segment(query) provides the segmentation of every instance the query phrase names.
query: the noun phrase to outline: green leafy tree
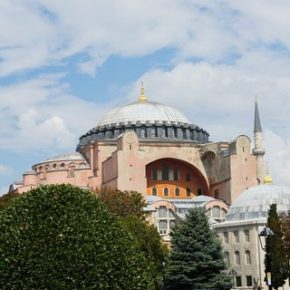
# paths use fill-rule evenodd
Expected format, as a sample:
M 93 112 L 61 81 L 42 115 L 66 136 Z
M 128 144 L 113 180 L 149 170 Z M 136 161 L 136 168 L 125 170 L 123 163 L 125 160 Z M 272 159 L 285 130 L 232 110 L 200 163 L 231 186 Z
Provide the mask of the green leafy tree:
M 203 289 L 210 290 L 230 290 L 232 285 L 231 278 L 226 272 L 226 267 L 220 242 L 214 232 L 210 229 L 207 217 L 204 213 L 203 209 L 197 208 L 193 208 L 187 215 L 184 221 L 175 227 L 172 234 L 172 252 L 169 258 L 166 266 L 165 279 L 166 289 L 175 290 L 199 290 Z
M 277 289 L 285 284 L 285 281 L 288 277 L 288 261 L 286 251 L 284 247 L 283 241 L 282 224 L 280 219 L 277 213 L 277 208 L 276 204 L 272 204 L 268 212 L 267 226 L 273 231 L 274 235 L 267 238 L 266 243 L 265 268 L 265 273 L 271 272 L 271 281 L 273 289 Z M 267 279 L 265 276 L 265 282 Z
M 135 239 L 140 249 L 145 255 L 149 263 L 149 265 L 154 281 L 155 289 L 163 289 L 163 266 L 166 258 L 168 254 L 168 248 L 162 242 L 159 234 L 154 226 L 148 224 L 144 221 L 137 218 L 133 216 L 125 218 L 122 218 L 122 222 L 126 228 L 132 235 Z
M 100 199 L 108 208 L 120 221 L 130 233 L 135 240 L 141 250 L 147 258 L 149 267 L 154 280 L 155 289 L 162 289 L 163 285 L 163 266 L 165 258 L 168 253 L 168 249 L 162 242 L 159 234 L 154 226 L 148 224 L 145 220 L 144 210 L 145 202 L 142 195 L 135 191 L 124 191 L 107 189 L 103 189 L 97 192 L 97 194 Z
M 10 192 L 5 194 L 0 197 L 0 211 L 6 208 L 9 204 L 15 197 L 19 196 L 19 194 L 14 192 Z
M 143 219 L 145 218 L 144 212 L 143 208 L 147 205 L 141 193 L 134 191 L 124 191 L 116 190 L 108 188 L 103 188 L 96 191 L 97 195 L 102 202 L 105 203 L 109 210 L 115 215 L 119 217 L 123 217 L 134 216 Z
M 125 229 L 94 195 L 89 192 L 70 185 L 55 185 L 51 186 L 42 186 L 14 199 L 8 207 L 0 213 L 0 289 L 51 289 L 55 290 L 62 289 L 75 289 L 126 290 L 130 289 L 149 290 L 153 289 L 152 279 L 146 258 Z

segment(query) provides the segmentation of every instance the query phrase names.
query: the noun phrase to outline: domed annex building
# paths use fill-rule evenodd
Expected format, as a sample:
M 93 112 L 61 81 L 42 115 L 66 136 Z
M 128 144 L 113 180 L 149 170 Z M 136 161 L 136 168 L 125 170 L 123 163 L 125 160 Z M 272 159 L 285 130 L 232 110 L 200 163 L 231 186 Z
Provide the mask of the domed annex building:
M 255 139 L 254 150 L 251 152 L 251 142 L 249 136 L 241 135 L 229 142 L 214 142 L 209 139 L 209 133 L 204 129 L 192 123 L 190 119 L 174 108 L 148 100 L 142 85 L 140 96 L 136 102 L 113 109 L 100 120 L 97 125 L 79 138 L 79 143 L 75 152 L 50 158 L 32 166 L 32 170 L 25 172 L 22 181 L 11 185 L 9 190 L 21 193 L 43 184 L 69 183 L 80 187 L 92 189 L 104 187 L 116 188 L 120 190 L 135 190 L 143 194 L 148 203 L 146 210 L 148 216 L 156 225 L 158 230 L 165 240 L 169 238 L 170 228 L 174 225 L 175 219 L 184 217 L 189 208 L 200 206 L 204 207 L 212 219 L 219 222 L 224 220 L 230 204 L 236 200 L 240 193 L 253 186 L 257 185 L 264 177 L 264 165 L 263 157 L 265 152 L 262 145 L 262 132 L 257 104 L 255 108 Z
M 268 286 L 264 283 L 265 271 L 264 263 L 265 253 L 262 248 L 258 236 L 267 224 L 268 211 L 271 204 L 276 204 L 278 214 L 287 213 L 290 209 L 290 187 L 273 185 L 271 178 L 266 176 L 264 184 L 252 187 L 241 193 L 237 199 L 232 204 L 226 217 L 224 222 L 218 224 L 214 224 L 214 228 L 221 240 L 224 248 L 226 261 L 230 269 L 230 272 L 233 277 L 234 285 L 233 289 L 238 289 L 242 290 L 249 289 L 260 289 L 255 287 L 260 286 L 268 290 Z M 288 280 L 283 287 L 283 290 L 290 290 Z

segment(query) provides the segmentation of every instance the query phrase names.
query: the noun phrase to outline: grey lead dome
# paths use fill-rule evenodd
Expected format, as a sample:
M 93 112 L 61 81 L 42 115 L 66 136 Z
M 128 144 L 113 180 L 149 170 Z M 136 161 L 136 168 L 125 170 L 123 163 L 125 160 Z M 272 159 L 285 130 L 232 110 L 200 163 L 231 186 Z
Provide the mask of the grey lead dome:
M 226 221 L 231 221 L 252 220 L 263 219 L 267 218 L 268 211 L 271 204 L 277 204 L 277 213 L 287 213 L 290 209 L 290 187 L 279 186 L 270 184 L 263 184 L 251 188 L 247 190 L 240 194 L 238 198 L 232 204 L 228 213 L 226 217 Z
M 76 150 L 78 150 L 98 140 L 106 140 L 110 141 L 115 140 L 123 133 L 129 131 L 134 131 L 139 139 L 144 141 L 149 140 L 153 141 L 172 142 L 190 142 L 203 144 L 209 142 L 209 134 L 203 129 L 191 123 L 189 119 L 176 109 L 169 106 L 154 102 L 149 102 L 145 96 L 141 94 L 139 101 L 116 108 L 112 110 L 101 119 L 96 126 L 80 137 L 80 141 Z
M 154 102 L 137 102 L 124 106 L 118 107 L 110 111 L 98 124 L 98 126 L 103 126 L 113 124 L 118 124 L 122 123 L 127 124 L 130 122 L 135 124 L 138 122 L 144 123 L 149 122 L 153 123 L 158 122 L 180 123 L 184 123 L 191 124 L 190 120 L 177 110 L 169 106 Z

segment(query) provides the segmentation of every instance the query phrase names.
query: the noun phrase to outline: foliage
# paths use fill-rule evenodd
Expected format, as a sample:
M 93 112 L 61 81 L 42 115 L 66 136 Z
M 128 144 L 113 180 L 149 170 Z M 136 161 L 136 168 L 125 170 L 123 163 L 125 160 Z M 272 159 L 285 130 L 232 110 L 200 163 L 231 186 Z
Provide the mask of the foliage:
M 220 242 L 214 232 L 210 229 L 208 220 L 201 208 L 194 208 L 187 214 L 186 219 L 174 228 L 172 235 L 172 252 L 166 265 L 165 275 L 166 289 L 175 290 L 199 290 L 204 289 L 211 290 L 227 290 L 232 288 L 231 277 L 225 272 L 226 267 Z
M 288 277 L 288 260 L 286 254 L 285 248 L 283 246 L 283 240 L 282 225 L 277 213 L 277 208 L 276 204 L 272 204 L 269 209 L 268 214 L 267 226 L 273 231 L 274 235 L 267 238 L 266 243 L 265 268 L 265 273 L 271 272 L 271 276 L 272 288 L 277 289 L 285 284 L 285 281 Z M 265 282 L 267 279 L 265 276 Z
M 290 258 L 290 212 L 287 213 L 289 214 L 284 214 L 279 217 L 281 222 L 281 226 L 283 237 L 283 244 L 286 254 L 289 260 Z
M 0 211 L 4 209 L 9 205 L 10 201 L 19 195 L 19 194 L 14 192 L 10 192 L 5 194 L 1 196 L 0 197 Z
M 8 208 L 0 212 L 0 289 L 75 289 L 126 290 L 130 289 L 149 290 L 153 289 L 152 281 L 145 257 L 139 250 L 134 241 L 123 227 L 104 207 L 98 199 L 89 192 L 69 185 L 52 185 L 39 187 L 13 200 Z
M 163 289 L 163 267 L 165 260 L 165 258 L 168 254 L 168 248 L 163 244 L 162 244 L 160 236 L 155 227 L 146 223 L 146 222 L 139 219 L 131 216 L 132 217 L 122 218 L 122 222 L 127 230 L 131 233 L 136 240 L 139 246 L 140 250 L 144 253 L 146 257 L 149 262 L 149 266 L 154 280 L 155 285 L 155 289 Z
M 102 202 L 105 203 L 109 210 L 115 215 L 119 217 L 123 217 L 134 216 L 139 218 L 144 219 L 144 213 L 143 209 L 146 204 L 143 198 L 142 194 L 135 191 L 125 191 L 115 190 L 107 188 L 102 188 L 101 190 L 97 190 L 97 195 Z
M 101 191 L 97 191 L 97 194 L 100 199 L 108 208 L 121 222 L 130 233 L 137 243 L 141 252 L 143 252 L 147 259 L 149 264 L 150 270 L 154 279 L 155 289 L 161 289 L 163 281 L 163 264 L 168 252 L 167 246 L 163 245 L 159 234 L 154 226 L 148 224 L 145 220 L 144 212 L 145 202 L 142 195 L 135 191 L 125 191 L 106 189 L 102 189 Z

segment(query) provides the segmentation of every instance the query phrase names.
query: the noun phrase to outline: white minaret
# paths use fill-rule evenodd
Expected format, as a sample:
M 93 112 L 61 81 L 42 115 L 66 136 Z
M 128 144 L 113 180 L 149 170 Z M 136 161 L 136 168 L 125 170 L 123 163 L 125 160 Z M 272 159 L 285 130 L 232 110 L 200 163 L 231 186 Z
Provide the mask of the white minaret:
M 257 99 L 255 102 L 255 106 L 254 127 L 254 145 L 253 154 L 256 158 L 256 169 L 258 182 L 259 184 L 263 182 L 265 175 L 265 169 L 264 158 L 265 150 L 263 146 L 263 137 L 262 130 L 259 113 Z

